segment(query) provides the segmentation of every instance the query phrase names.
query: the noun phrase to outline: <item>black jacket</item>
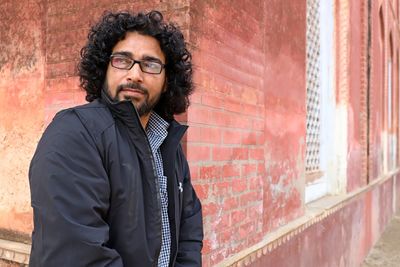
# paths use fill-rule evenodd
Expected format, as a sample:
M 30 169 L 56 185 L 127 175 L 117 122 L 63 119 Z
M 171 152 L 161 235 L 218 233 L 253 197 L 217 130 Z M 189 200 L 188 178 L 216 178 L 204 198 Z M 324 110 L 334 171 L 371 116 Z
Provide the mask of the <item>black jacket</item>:
M 30 166 L 29 176 L 34 217 L 34 230 L 32 234 L 31 267 L 126 266 L 157 266 L 157 260 L 161 246 L 161 219 L 159 187 L 155 172 L 152 154 L 147 138 L 133 105 L 129 102 L 110 103 L 101 99 L 85 105 L 65 110 L 57 114 L 40 141 Z M 172 239 L 170 266 L 201 266 L 201 254 L 203 234 L 201 205 L 192 186 L 188 165 L 179 142 L 187 128 L 171 120 L 168 135 L 161 147 L 165 175 L 168 177 L 168 209 Z

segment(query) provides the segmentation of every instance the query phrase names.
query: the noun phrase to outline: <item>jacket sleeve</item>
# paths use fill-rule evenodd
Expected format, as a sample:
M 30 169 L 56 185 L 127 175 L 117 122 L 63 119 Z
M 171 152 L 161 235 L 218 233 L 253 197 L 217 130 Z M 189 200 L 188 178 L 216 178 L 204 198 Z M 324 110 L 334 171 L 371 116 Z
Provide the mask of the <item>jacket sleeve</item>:
M 202 266 L 201 252 L 203 244 L 203 233 L 202 210 L 200 201 L 197 196 L 191 182 L 190 172 L 188 164 L 182 153 L 183 161 L 183 172 L 185 176 L 183 183 L 183 206 L 180 225 L 180 229 L 177 258 L 175 266 L 178 267 L 192 267 Z
M 30 262 L 30 267 L 90 266 L 97 267 L 105 266 L 122 267 L 122 261 L 117 251 L 106 247 L 109 236 L 109 226 L 105 220 L 109 205 L 110 187 L 107 174 L 104 169 L 100 155 L 92 139 L 74 113 L 70 111 L 66 116 L 59 116 L 48 128 L 40 141 L 30 166 L 29 178 L 34 219 L 34 230 L 32 234 L 32 246 Z

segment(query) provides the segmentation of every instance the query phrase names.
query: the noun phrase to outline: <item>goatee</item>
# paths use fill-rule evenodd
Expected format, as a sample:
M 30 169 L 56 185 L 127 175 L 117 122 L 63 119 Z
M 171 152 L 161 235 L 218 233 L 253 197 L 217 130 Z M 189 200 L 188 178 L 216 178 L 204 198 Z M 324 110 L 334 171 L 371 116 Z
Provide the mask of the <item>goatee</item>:
M 144 95 L 144 99 L 142 103 L 137 103 L 134 98 L 132 98 L 129 96 L 124 96 L 124 100 L 127 100 L 132 102 L 132 103 L 135 107 L 140 117 L 149 114 L 153 109 L 159 100 L 157 99 L 151 103 L 150 104 L 148 90 L 139 84 L 137 83 L 132 82 L 119 85 L 116 89 L 116 93 L 114 97 L 111 97 L 111 92 L 109 88 L 108 89 L 107 81 L 105 81 L 104 86 L 104 88 L 108 95 L 112 100 L 112 101 L 117 102 L 121 101 L 120 97 L 119 99 L 119 94 L 123 89 L 127 88 L 139 90 Z

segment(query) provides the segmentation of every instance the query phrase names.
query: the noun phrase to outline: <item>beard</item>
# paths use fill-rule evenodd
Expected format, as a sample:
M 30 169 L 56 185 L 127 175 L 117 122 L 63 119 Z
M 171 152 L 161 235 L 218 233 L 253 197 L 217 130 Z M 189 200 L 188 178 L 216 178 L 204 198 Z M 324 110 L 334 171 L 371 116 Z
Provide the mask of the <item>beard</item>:
M 152 99 L 149 98 L 149 94 L 148 90 L 139 84 L 137 83 L 132 82 L 119 85 L 116 89 L 116 93 L 114 97 L 111 97 L 111 92 L 107 84 L 107 81 L 105 81 L 104 86 L 104 88 L 110 98 L 115 102 L 117 102 L 125 100 L 131 101 L 132 105 L 133 104 L 137 111 L 139 116 L 141 117 L 150 113 L 156 105 L 160 99 L 160 95 L 156 96 Z M 144 99 L 143 102 L 138 102 L 133 98 L 129 96 L 123 96 L 123 100 L 119 97 L 119 93 L 126 88 L 130 88 L 138 90 L 144 95 Z

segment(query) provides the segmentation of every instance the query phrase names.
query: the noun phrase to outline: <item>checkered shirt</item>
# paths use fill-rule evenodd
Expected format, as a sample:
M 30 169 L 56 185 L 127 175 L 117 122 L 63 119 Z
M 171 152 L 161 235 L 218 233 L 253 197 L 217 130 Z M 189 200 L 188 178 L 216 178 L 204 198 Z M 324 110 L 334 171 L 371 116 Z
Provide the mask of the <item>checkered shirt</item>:
M 171 240 L 170 227 L 168 215 L 168 205 L 167 182 L 167 178 L 164 174 L 162 157 L 161 156 L 160 147 L 163 142 L 167 136 L 169 124 L 164 120 L 156 113 L 152 112 L 149 119 L 146 129 L 146 131 L 153 155 L 156 171 L 158 178 L 160 187 L 161 205 L 162 233 L 162 244 L 159 258 L 158 259 L 158 267 L 164 267 L 169 265 L 171 244 Z

